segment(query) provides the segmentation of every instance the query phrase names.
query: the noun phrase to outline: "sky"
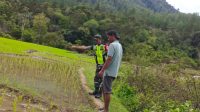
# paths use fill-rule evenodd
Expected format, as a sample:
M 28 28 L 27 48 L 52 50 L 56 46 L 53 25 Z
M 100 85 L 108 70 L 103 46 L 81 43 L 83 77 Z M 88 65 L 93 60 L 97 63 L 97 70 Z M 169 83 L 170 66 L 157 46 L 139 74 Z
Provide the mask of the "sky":
M 166 1 L 177 9 L 179 9 L 180 12 L 187 13 L 199 13 L 200 15 L 200 0 L 166 0 Z

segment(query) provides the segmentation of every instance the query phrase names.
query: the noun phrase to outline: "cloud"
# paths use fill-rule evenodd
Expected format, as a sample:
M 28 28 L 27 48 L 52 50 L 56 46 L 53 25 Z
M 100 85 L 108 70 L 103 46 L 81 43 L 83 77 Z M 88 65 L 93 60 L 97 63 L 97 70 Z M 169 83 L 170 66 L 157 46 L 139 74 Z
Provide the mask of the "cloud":
M 178 9 L 182 12 L 187 13 L 200 13 L 200 0 L 166 0 L 166 1 L 177 9 Z

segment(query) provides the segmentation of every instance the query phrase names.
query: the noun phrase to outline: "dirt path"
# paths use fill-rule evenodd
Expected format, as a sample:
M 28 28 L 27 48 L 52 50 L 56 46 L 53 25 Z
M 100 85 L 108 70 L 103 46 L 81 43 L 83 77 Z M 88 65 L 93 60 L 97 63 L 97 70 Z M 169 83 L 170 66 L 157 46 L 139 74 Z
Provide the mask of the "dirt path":
M 80 71 L 79 72 L 82 85 L 83 88 L 86 93 L 86 94 L 90 92 L 92 92 L 92 90 L 88 87 L 85 75 L 83 74 L 83 70 L 85 69 L 82 68 L 78 70 Z M 103 102 L 99 99 L 98 99 L 93 96 L 89 96 L 89 99 L 93 102 L 91 103 L 98 111 L 98 109 L 103 107 Z

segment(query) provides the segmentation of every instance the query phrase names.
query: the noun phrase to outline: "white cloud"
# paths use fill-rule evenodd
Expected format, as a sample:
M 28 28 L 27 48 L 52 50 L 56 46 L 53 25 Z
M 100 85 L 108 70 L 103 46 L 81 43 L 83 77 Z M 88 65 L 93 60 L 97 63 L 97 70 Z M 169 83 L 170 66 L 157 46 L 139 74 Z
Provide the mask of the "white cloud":
M 166 1 L 177 9 L 178 9 L 182 12 L 187 13 L 200 13 L 200 0 L 166 0 Z

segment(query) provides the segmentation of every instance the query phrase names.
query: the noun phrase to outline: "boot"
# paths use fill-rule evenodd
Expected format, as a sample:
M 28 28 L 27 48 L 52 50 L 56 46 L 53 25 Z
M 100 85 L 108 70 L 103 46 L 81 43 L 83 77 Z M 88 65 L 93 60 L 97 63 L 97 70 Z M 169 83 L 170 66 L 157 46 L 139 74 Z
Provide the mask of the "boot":
M 100 93 L 96 93 L 98 94 L 95 94 L 95 98 L 101 98 L 102 95 Z
M 89 92 L 89 95 L 94 95 L 94 96 L 98 93 L 95 91 L 91 92 Z

